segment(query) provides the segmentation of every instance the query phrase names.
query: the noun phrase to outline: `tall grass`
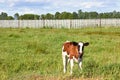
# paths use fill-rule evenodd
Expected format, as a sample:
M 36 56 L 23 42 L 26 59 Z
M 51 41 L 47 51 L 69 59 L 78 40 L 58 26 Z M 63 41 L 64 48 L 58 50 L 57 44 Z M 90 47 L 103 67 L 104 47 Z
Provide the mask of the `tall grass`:
M 120 79 L 120 28 L 113 28 L 109 27 L 111 28 L 91 28 L 71 29 L 24 29 L 4 28 L 0 28 L 0 80 L 33 80 L 37 79 L 39 80 L 44 79 L 49 80 L 47 79 L 55 80 L 59 80 L 64 79 L 62 80 L 71 79 L 96 79 L 100 80 L 109 79 L 115 80 Z M 82 71 L 78 69 L 78 65 L 76 64 L 75 63 L 73 75 L 70 75 L 69 64 L 68 66 L 68 70 L 66 74 L 63 74 L 63 70 L 61 53 L 61 49 L 62 45 L 66 40 L 75 41 L 81 41 L 88 42 L 91 44 L 87 47 L 85 47 L 85 53 L 83 57 L 83 69 Z

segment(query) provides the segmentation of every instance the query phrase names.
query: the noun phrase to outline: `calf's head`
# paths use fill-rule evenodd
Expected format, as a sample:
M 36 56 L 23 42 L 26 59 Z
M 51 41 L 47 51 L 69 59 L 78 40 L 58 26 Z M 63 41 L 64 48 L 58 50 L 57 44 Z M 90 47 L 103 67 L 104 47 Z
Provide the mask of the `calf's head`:
M 78 45 L 78 51 L 80 55 L 81 58 L 84 52 L 84 47 L 89 45 L 89 43 L 88 42 L 82 43 L 84 42 L 79 42 Z

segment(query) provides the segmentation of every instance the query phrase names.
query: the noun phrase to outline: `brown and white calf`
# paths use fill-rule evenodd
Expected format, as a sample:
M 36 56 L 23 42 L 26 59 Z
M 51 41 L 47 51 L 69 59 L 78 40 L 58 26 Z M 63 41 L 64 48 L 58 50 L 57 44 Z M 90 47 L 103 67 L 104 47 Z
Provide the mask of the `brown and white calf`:
M 64 74 L 66 72 L 67 68 L 67 64 L 70 60 L 71 69 L 70 73 L 72 74 L 72 70 L 74 65 L 74 61 L 77 62 L 81 70 L 82 68 L 82 57 L 84 53 L 84 46 L 88 46 L 89 44 L 87 41 L 86 43 L 80 42 L 73 42 L 67 41 L 63 44 L 62 51 L 63 64 L 64 70 Z

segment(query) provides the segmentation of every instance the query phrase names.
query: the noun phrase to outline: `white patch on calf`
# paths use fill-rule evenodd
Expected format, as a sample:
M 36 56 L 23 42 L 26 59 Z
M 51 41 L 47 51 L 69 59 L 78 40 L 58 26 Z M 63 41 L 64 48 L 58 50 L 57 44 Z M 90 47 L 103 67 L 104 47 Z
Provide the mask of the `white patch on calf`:
M 78 63 L 78 59 L 76 59 L 73 55 L 73 60 Z
M 62 48 L 62 54 L 63 61 L 64 73 L 66 72 L 67 68 L 67 52 L 65 52 L 63 51 L 64 49 L 64 45 Z
M 83 51 L 82 50 L 83 46 L 84 46 L 82 42 L 79 42 L 79 47 L 80 45 L 79 52 L 82 53 Z
M 73 59 L 70 59 L 71 71 L 70 72 L 72 75 L 72 71 L 73 69 L 74 63 Z
M 83 61 L 79 62 L 79 66 L 82 71 L 82 62 Z

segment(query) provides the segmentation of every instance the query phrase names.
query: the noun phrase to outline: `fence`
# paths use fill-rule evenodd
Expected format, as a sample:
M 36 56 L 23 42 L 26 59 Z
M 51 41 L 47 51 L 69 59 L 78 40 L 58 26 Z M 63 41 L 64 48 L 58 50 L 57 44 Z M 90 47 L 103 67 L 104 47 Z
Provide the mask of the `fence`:
M 103 26 L 108 27 L 106 26 L 120 27 L 120 19 L 70 19 L 72 20 L 68 19 L 70 20 L 0 20 L 0 27 L 7 27 L 20 28 L 24 28 L 28 27 L 33 28 L 41 28 L 45 27 L 60 28 L 75 28 L 90 27 L 99 27 Z

